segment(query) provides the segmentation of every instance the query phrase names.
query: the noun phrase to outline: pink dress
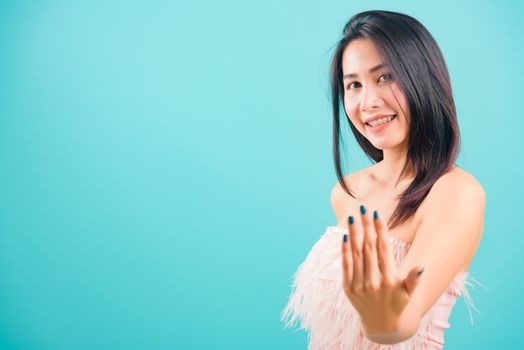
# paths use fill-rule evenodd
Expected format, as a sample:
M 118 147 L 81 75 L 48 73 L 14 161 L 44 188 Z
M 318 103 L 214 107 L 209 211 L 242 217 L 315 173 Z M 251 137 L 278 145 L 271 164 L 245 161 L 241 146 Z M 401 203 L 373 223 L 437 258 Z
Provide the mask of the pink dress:
M 459 272 L 442 295 L 429 311 L 422 318 L 417 333 L 409 339 L 400 343 L 385 345 L 372 342 L 363 335 L 359 316 L 344 293 L 342 287 L 341 244 L 343 234 L 348 232 L 345 228 L 337 226 L 328 226 L 326 231 L 314 245 L 304 261 L 298 268 L 293 277 L 292 291 L 287 304 L 281 313 L 281 319 L 285 324 L 285 328 L 292 327 L 299 320 L 303 329 L 308 331 L 309 350 L 340 350 L 365 349 L 369 350 L 432 349 L 443 349 L 445 329 L 450 327 L 448 320 L 449 316 L 458 296 L 463 295 L 466 301 L 471 318 L 470 305 L 476 310 L 466 287 L 472 282 L 481 284 L 469 276 L 467 272 Z M 390 241 L 397 266 L 407 254 L 410 244 L 390 235 Z

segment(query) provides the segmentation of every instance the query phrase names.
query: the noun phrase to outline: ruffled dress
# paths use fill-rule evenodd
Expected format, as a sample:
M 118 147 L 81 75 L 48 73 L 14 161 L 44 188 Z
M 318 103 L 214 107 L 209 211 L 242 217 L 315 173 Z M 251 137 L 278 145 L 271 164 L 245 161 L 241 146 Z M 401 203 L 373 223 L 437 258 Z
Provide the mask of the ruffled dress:
M 285 324 L 285 328 L 294 327 L 299 320 L 301 327 L 308 332 L 308 350 L 361 350 L 442 349 L 444 342 L 444 331 L 451 326 L 447 321 L 458 296 L 464 295 L 471 318 L 471 307 L 476 310 L 467 288 L 475 283 L 481 284 L 465 272 L 459 272 L 439 299 L 422 318 L 418 330 L 414 336 L 402 342 L 388 345 L 375 343 L 366 338 L 361 328 L 360 317 L 344 293 L 342 287 L 341 243 L 343 234 L 347 233 L 347 229 L 339 226 L 328 226 L 325 232 L 315 244 L 293 276 L 292 291 L 287 303 L 281 314 L 281 319 Z M 409 251 L 410 244 L 393 236 L 389 238 L 397 267 Z

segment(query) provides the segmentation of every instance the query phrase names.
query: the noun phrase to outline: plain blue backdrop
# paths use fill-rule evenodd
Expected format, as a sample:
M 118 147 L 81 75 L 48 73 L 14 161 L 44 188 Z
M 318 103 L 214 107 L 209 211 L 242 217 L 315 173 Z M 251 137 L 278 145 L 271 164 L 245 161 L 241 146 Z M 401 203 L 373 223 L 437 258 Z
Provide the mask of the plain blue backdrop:
M 521 23 L 524 7 L 520 1 L 195 1 L 2 1 L 0 10 L 0 349 L 306 349 L 307 335 L 302 331 L 284 330 L 279 318 L 290 291 L 291 276 L 328 225 L 337 224 L 330 205 L 330 191 L 336 181 L 332 157 L 331 124 L 328 89 L 328 66 L 333 47 L 349 17 L 362 10 L 381 9 L 403 12 L 420 20 L 438 41 L 449 67 L 462 138 L 462 150 L 457 164 L 474 175 L 486 189 L 487 201 L 483 241 L 469 270 L 487 287 L 471 291 L 477 309 L 472 326 L 464 299 L 460 297 L 450 319 L 451 327 L 446 333 L 446 349 L 516 349 L 521 347 L 523 232 L 521 218 L 524 173 L 522 163 L 524 29 Z M 348 137 L 349 172 L 371 165 L 352 137 Z

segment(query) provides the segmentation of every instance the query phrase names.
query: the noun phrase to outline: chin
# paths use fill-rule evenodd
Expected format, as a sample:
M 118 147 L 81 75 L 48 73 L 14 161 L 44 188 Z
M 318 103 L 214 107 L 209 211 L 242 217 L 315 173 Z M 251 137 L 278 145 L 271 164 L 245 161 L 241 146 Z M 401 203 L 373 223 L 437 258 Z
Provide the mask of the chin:
M 372 145 L 376 148 L 382 150 L 395 148 L 402 144 L 403 143 L 399 141 L 395 142 L 373 142 L 373 140 L 369 140 Z

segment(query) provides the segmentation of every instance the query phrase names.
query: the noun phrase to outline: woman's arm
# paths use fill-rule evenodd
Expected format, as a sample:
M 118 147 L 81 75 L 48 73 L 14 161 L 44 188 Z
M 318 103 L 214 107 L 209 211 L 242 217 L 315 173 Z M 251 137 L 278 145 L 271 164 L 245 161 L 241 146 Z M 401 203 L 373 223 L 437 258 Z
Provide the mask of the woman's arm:
M 349 225 L 351 241 L 346 244 L 342 244 L 344 291 L 361 316 L 363 329 L 367 337 L 374 342 L 386 344 L 397 343 L 408 339 L 414 335 L 419 327 L 420 320 L 448 287 L 461 268 L 476 251 L 482 234 L 485 202 L 485 193 L 480 184 L 471 176 L 465 173 L 445 174 L 433 186 L 424 203 L 422 220 L 408 254 L 399 267 L 395 267 L 387 240 L 387 228 L 383 219 L 374 220 L 372 225 L 368 216 L 362 213 L 363 231 L 359 224 Z M 359 243 L 358 232 L 364 232 L 363 246 Z M 382 263 L 380 270 L 377 266 L 376 254 Z M 424 268 L 424 273 L 417 278 L 420 266 Z M 375 242 L 373 231 L 377 233 Z
M 453 279 L 470 257 L 474 255 L 481 240 L 484 222 L 484 214 L 486 195 L 482 186 L 474 177 L 465 172 L 449 173 L 441 177 L 434 185 L 427 197 L 427 205 L 424 209 L 422 220 L 410 249 L 398 269 L 402 275 L 406 274 L 415 266 L 424 266 L 425 270 L 414 292 L 410 301 L 414 306 L 413 310 L 420 310 L 420 317 L 424 316 L 448 287 Z
M 363 324 L 364 335 L 370 340 L 376 343 L 385 344 L 394 344 L 409 339 L 415 334 L 419 327 L 421 318 L 420 311 L 416 309 L 412 303 L 408 303 L 399 319 L 394 331 L 386 331 L 383 329 L 372 329 Z

